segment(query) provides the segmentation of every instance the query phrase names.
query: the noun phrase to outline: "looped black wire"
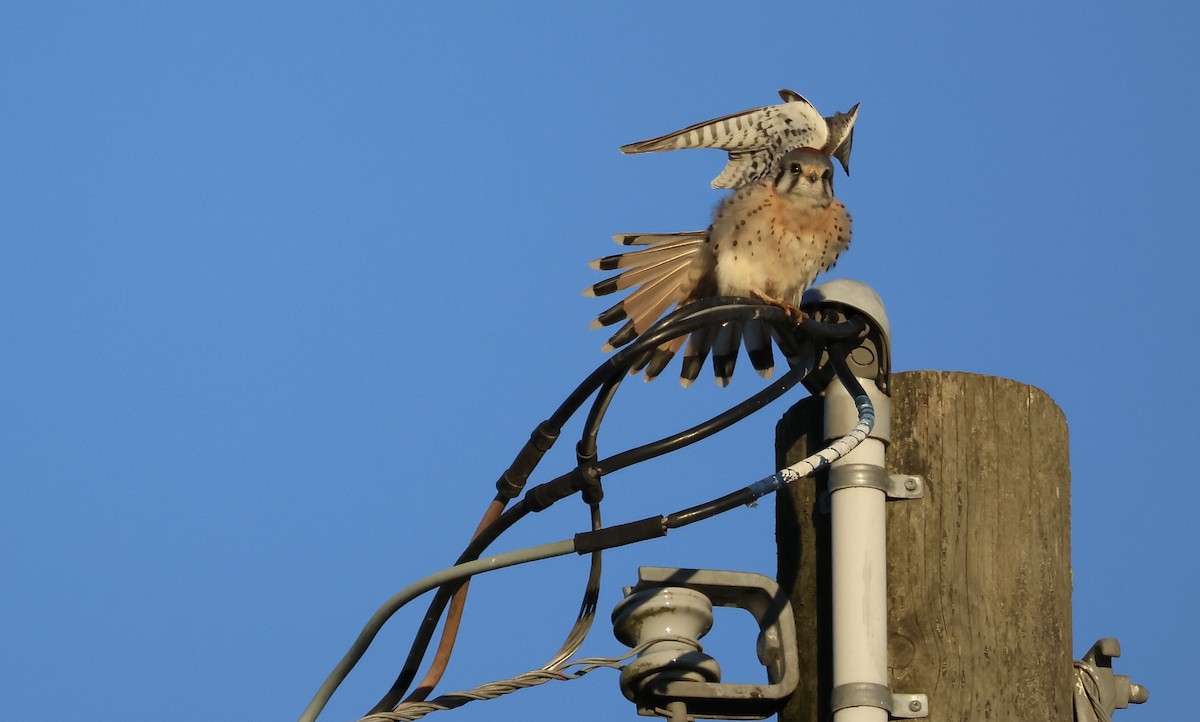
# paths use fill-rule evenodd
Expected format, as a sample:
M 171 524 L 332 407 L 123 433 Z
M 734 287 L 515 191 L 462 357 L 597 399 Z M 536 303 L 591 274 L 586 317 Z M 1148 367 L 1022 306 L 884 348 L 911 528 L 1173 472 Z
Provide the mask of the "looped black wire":
M 558 436 L 563 425 L 580 409 L 586 400 L 596 394 L 576 448 L 578 463 L 574 470 L 531 490 L 470 542 L 456 560 L 455 565 L 475 560 L 502 534 L 531 511 L 539 511 L 582 489 L 590 489 L 590 498 L 596 502 L 602 493 L 599 483 L 603 475 L 690 445 L 731 426 L 781 396 L 804 378 L 807 368 L 795 367 L 761 391 L 724 412 L 686 430 L 595 462 L 599 427 L 622 380 L 643 356 L 662 344 L 706 326 L 739 321 L 761 320 L 774 326 L 788 353 L 802 346 L 806 337 L 822 346 L 833 340 L 855 337 L 863 326 L 858 323 L 829 324 L 806 320 L 797 326 L 783 310 L 748 298 L 718 297 L 691 304 L 667 315 L 623 349 L 608 358 L 575 388 L 548 419 L 541 423 L 498 483 L 498 498 L 510 499 L 515 497 Z M 368 714 L 392 710 L 411 686 L 446 606 L 465 579 L 439 587 L 424 615 L 401 671 L 389 690 Z

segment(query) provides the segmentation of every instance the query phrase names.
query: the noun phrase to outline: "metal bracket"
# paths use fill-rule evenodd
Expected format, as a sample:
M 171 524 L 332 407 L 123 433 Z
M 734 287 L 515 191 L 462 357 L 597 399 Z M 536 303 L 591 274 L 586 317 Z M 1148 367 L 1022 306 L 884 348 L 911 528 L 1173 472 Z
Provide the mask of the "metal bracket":
M 765 685 L 721 683 L 718 675 L 716 681 L 701 681 L 698 675 L 680 675 L 667 664 L 660 674 L 646 673 L 635 679 L 623 671 L 621 683 L 624 695 L 636 703 L 640 715 L 653 715 L 673 705 L 694 717 L 729 719 L 763 719 L 776 713 L 798 685 L 800 675 L 794 618 L 787 595 L 774 580 L 755 573 L 654 567 L 640 567 L 638 584 L 626 590 L 626 597 L 612 612 L 618 638 L 631 646 L 637 643 L 635 632 L 646 632 L 635 624 L 625 625 L 620 622 L 630 617 L 629 610 L 643 593 L 674 588 L 696 591 L 708 598 L 713 606 L 743 608 L 755 618 L 760 630 L 757 645 L 758 658 L 766 669 L 768 681 Z M 632 669 L 640 658 L 625 668 Z
M 831 711 L 835 712 L 845 708 L 862 706 L 878 708 L 887 710 L 891 718 L 908 719 L 924 718 L 928 716 L 928 697 L 924 694 L 894 693 L 885 685 L 870 683 L 849 683 L 834 688 L 831 697 Z
M 884 492 L 889 500 L 910 500 L 923 498 L 925 494 L 925 485 L 924 478 L 918 475 L 893 474 L 889 476 L 882 467 L 870 464 L 846 464 L 832 467 L 828 474 L 828 489 L 821 496 L 819 509 L 823 513 L 829 512 L 829 496 L 837 490 L 856 487 L 874 488 Z
M 1100 720 L 1109 720 L 1115 709 L 1125 709 L 1130 703 L 1139 704 L 1148 701 L 1149 692 L 1146 687 L 1131 682 L 1130 676 L 1113 674 L 1113 658 L 1119 657 L 1121 653 L 1119 642 L 1114 638 L 1102 638 L 1096 642 L 1081 660 L 1075 662 L 1075 719 L 1081 722 L 1096 722 Z

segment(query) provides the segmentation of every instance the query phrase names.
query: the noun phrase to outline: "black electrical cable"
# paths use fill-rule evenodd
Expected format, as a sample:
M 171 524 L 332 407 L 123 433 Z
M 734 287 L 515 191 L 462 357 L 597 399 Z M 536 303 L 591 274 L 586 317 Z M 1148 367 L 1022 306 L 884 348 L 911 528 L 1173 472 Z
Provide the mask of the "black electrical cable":
M 754 502 L 756 498 L 749 488 L 744 487 L 733 492 L 699 505 L 670 514 L 664 520 L 663 524 L 665 529 L 679 528 L 711 517 L 733 508 L 746 505 Z
M 598 457 L 598 434 L 600 425 L 615 394 L 626 374 L 622 373 L 610 377 L 599 390 L 586 418 L 579 442 L 576 447 L 577 471 L 593 467 Z M 599 475 L 590 475 L 584 479 L 584 485 L 581 490 L 584 501 L 589 504 L 599 504 L 603 498 L 603 489 Z
M 625 378 L 626 373 L 615 374 L 606 381 L 597 394 L 584 423 L 578 448 L 581 457 L 594 457 L 597 453 L 597 441 L 599 428 L 617 389 Z
M 801 381 L 809 370 L 797 365 L 763 389 L 735 406 L 693 427 L 650 443 L 611 456 L 596 463 L 598 473 L 602 475 L 611 473 L 643 461 L 671 452 L 702 440 L 740 421 L 777 399 Z
M 548 670 L 556 670 L 578 650 L 590 629 L 595 617 L 600 591 L 600 585 L 602 569 L 602 553 L 598 548 L 592 554 L 587 581 L 577 618 L 560 649 L 541 669 Z M 599 503 L 589 503 L 591 531 L 596 532 L 603 528 Z
M 847 360 L 848 350 L 841 353 L 834 353 L 835 348 L 831 348 L 829 355 L 830 362 L 839 380 L 853 399 L 867 394 L 860 382 L 849 367 Z

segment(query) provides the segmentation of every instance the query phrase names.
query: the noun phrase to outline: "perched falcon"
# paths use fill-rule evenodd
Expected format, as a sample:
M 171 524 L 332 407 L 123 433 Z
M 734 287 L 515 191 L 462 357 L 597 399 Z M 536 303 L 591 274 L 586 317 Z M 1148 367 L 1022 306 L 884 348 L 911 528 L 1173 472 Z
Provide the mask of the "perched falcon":
M 798 148 L 816 148 L 839 160 L 848 176 L 854 126 L 859 105 L 854 106 L 847 112 L 823 118 L 810 102 L 795 92 L 785 89 L 778 91 L 784 104 L 757 108 L 699 123 L 669 134 L 623 146 L 620 151 L 629 154 L 692 148 L 718 148 L 728 151 L 729 160 L 724 170 L 710 184 L 715 188 L 739 188 L 771 175 L 783 154 Z
M 833 197 L 833 164 L 825 149 L 805 148 L 788 151 L 778 160 L 773 173 L 739 189 L 721 201 L 707 231 L 661 234 L 614 235 L 616 243 L 647 248 L 602 258 L 590 263 L 595 270 L 622 270 L 620 274 L 594 284 L 584 291 L 585 296 L 600 296 L 632 288 L 631 293 L 592 322 L 593 328 L 626 321 L 604 346 L 608 351 L 634 340 L 674 304 L 681 307 L 712 296 L 749 296 L 786 309 L 799 319 L 799 298 L 820 271 L 829 269 L 851 240 L 851 219 L 843 204 Z M 703 328 L 688 336 L 680 379 L 685 388 L 695 380 L 710 351 L 717 383 L 725 387 L 731 378 L 740 344 L 744 341 L 754 369 L 768 379 L 773 372 L 772 336 L 775 330 L 758 320 Z M 659 347 L 643 362 L 647 381 L 659 375 L 684 342 L 682 336 Z

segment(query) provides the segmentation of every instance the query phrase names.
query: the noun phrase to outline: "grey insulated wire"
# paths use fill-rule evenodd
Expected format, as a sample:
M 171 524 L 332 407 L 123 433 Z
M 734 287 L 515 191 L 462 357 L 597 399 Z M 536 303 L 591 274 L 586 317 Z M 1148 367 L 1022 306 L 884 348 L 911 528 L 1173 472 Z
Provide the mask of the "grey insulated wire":
M 520 564 L 575 553 L 574 539 L 568 539 L 483 558 L 451 567 L 429 576 L 402 589 L 385 602 L 370 619 L 347 653 L 330 674 L 318 690 L 300 717 L 298 722 L 314 722 L 333 694 L 361 658 L 386 621 L 401 608 L 423 593 L 448 583 L 483 573 Z

